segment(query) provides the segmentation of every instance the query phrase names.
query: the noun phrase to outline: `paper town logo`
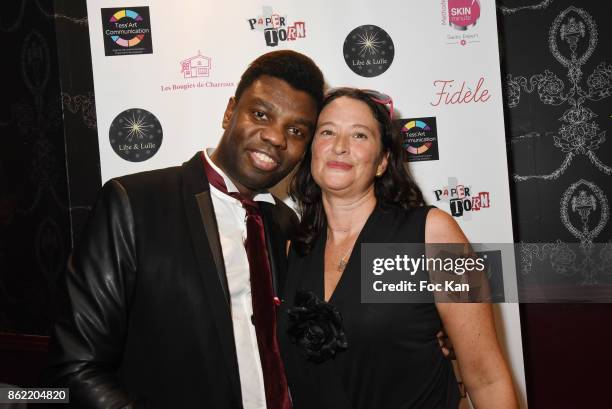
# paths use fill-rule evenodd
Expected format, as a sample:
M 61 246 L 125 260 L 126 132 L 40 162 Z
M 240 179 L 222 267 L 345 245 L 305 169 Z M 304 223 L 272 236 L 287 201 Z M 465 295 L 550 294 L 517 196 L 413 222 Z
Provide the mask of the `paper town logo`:
M 141 162 L 150 158 L 156 154 L 161 145 L 163 137 L 163 133 L 161 125 L 158 119 L 150 112 L 140 108 L 133 108 L 124 111 L 117 115 L 111 124 L 109 131 L 109 139 L 112 147 L 116 154 L 125 160 L 132 162 Z
M 446 33 L 446 43 L 465 46 L 471 43 L 475 43 L 480 42 L 478 33 L 471 32 L 469 33 L 465 32 L 476 26 L 481 16 L 481 6 L 479 0 L 441 0 L 441 25 L 452 28 L 452 33 Z
M 439 189 L 433 191 L 437 202 L 448 202 L 451 215 L 455 217 L 462 217 L 467 212 L 474 212 L 491 207 L 490 193 L 486 191 L 476 192 L 472 187 L 461 184 L 449 184 L 448 186 L 444 186 Z
M 344 58 L 347 65 L 354 73 L 364 77 L 374 77 L 383 74 L 391 65 L 393 61 L 395 52 L 393 41 L 387 32 L 378 26 L 372 25 L 362 25 L 352 30 L 347 36 L 344 43 L 343 50 Z
M 101 11 L 105 53 L 106 56 L 130 55 L 141 54 L 150 54 L 153 52 L 152 48 L 151 27 L 149 11 L 149 7 L 131 7 L 129 8 L 102 8 Z
M 306 37 L 306 25 L 304 21 L 296 21 L 291 24 L 286 15 L 282 16 L 273 12 L 272 8 L 268 6 L 264 6 L 261 15 L 247 20 L 250 30 L 263 32 L 266 46 L 271 47 L 278 46 L 280 42 L 293 41 Z
M 435 160 L 439 160 L 437 130 L 435 117 L 424 117 L 426 118 L 401 119 L 396 122 L 403 137 L 402 146 L 405 152 L 404 159 L 405 162 L 411 162 Z

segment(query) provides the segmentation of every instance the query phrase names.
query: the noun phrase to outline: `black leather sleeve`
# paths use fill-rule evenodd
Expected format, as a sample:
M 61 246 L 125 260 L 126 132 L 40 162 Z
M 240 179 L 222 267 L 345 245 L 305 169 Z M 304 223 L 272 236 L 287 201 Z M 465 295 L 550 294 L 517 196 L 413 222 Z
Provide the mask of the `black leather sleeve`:
M 148 406 L 123 387 L 116 373 L 121 361 L 126 333 L 130 295 L 133 289 L 137 265 L 135 246 L 134 220 L 127 193 L 118 181 L 109 181 L 103 188 L 79 242 L 75 248 L 59 286 L 58 302 L 58 314 L 50 343 L 49 364 L 44 376 L 45 384 L 70 388 L 71 406 L 81 408 L 142 408 Z

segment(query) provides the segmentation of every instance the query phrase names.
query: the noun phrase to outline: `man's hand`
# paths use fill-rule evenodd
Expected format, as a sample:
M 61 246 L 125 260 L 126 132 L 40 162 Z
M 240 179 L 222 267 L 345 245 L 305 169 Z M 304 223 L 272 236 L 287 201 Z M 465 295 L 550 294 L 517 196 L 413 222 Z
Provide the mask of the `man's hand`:
M 446 333 L 442 328 L 436 335 L 440 349 L 446 358 L 451 360 L 455 360 L 456 358 L 455 352 L 451 341 Z

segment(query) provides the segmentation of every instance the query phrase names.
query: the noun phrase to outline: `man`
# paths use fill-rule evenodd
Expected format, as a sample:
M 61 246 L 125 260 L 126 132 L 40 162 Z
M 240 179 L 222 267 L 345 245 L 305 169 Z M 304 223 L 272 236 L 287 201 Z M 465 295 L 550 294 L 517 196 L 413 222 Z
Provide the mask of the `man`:
M 54 386 L 69 386 L 71 402 L 77 407 L 106 408 L 251 408 L 288 409 L 291 403 L 275 336 L 275 305 L 285 268 L 285 245 L 295 222 L 295 213 L 265 190 L 283 179 L 300 161 L 312 137 L 323 92 L 323 75 L 310 58 L 292 51 L 277 51 L 261 56 L 252 63 L 242 77 L 234 96 L 229 101 L 222 122 L 223 134 L 216 149 L 197 153 L 191 160 L 178 167 L 125 176 L 106 183 L 70 261 L 60 301 L 60 312 L 51 343 L 48 375 Z

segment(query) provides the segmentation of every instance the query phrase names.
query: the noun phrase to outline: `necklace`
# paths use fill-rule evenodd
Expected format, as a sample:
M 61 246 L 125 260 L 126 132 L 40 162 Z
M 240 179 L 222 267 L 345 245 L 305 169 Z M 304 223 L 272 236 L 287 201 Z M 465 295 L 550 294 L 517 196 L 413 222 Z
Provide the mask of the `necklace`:
M 348 259 L 351 252 L 353 248 L 354 244 L 349 248 L 349 249 L 339 261 L 337 268 L 337 272 L 340 273 L 342 273 L 346 267 L 346 266 L 348 263 Z
M 340 274 L 343 273 L 343 272 L 347 265 L 350 257 L 350 255 L 354 247 L 356 239 L 355 239 L 351 245 L 341 258 L 339 259 L 338 264 L 336 268 L 336 272 Z M 329 232 L 328 230 L 326 245 L 326 248 L 329 244 Z

